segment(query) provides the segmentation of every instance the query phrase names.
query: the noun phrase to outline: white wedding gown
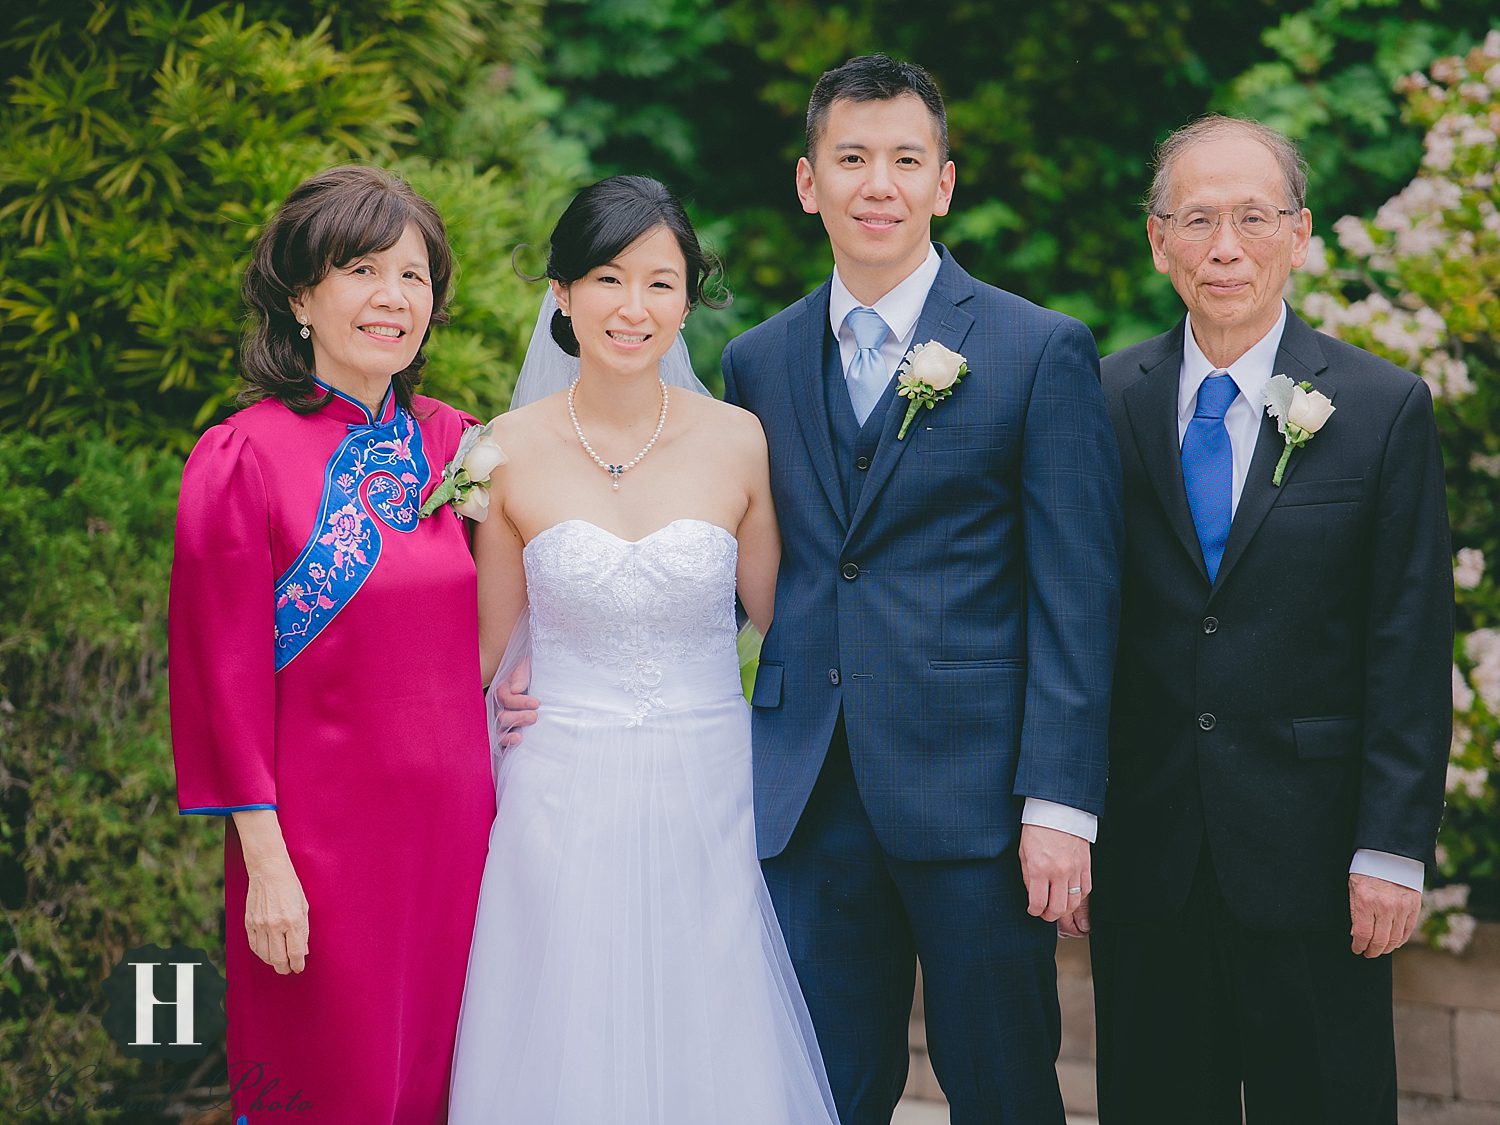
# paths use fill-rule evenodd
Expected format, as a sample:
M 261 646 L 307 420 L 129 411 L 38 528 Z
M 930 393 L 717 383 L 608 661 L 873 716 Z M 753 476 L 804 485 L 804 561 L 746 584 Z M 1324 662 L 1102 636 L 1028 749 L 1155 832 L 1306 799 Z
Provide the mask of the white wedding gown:
M 584 520 L 567 520 L 537 535 L 524 549 L 533 651 L 531 693 L 543 702 L 537 721 L 497 767 L 498 810 L 490 840 L 455 1054 L 450 1122 L 508 1125 L 827 1125 L 837 1118 L 811 1026 L 757 862 L 751 802 L 750 722 L 739 679 L 734 612 L 737 543 L 729 531 L 702 520 L 681 519 L 638 541 L 625 541 Z

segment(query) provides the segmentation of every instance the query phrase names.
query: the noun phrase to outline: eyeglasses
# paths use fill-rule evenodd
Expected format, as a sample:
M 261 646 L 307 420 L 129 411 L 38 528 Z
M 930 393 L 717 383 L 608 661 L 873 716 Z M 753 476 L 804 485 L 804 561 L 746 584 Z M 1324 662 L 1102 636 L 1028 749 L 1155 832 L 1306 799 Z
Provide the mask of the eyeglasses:
M 1249 239 L 1259 239 L 1271 237 L 1277 233 L 1281 224 L 1281 217 L 1299 214 L 1297 210 L 1276 208 L 1267 204 L 1241 204 L 1228 211 L 1220 211 L 1207 207 L 1188 207 L 1159 217 L 1170 222 L 1171 228 L 1178 238 L 1189 241 L 1203 241 L 1209 239 L 1218 231 L 1223 215 L 1229 215 L 1234 230 L 1242 237 Z

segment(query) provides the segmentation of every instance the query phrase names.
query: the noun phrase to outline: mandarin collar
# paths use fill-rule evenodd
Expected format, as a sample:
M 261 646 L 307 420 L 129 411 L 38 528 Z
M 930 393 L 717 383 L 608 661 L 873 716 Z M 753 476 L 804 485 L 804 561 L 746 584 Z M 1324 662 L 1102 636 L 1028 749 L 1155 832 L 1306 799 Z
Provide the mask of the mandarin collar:
M 386 425 L 394 421 L 399 413 L 395 398 L 393 385 L 388 385 L 377 412 L 372 413 L 364 403 L 313 375 L 313 380 L 316 385 L 329 393 L 331 397 L 322 410 L 331 416 L 353 427 L 366 427 Z

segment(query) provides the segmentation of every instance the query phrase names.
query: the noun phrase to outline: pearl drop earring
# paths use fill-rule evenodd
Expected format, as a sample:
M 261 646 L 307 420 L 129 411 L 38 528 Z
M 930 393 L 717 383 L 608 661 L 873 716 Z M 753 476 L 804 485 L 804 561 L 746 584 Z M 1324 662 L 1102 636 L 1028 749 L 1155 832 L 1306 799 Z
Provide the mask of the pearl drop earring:
M 298 321 L 302 326 L 299 334 L 302 339 L 306 340 L 310 337 L 311 333 L 309 326 L 309 319 L 304 315 L 297 317 Z

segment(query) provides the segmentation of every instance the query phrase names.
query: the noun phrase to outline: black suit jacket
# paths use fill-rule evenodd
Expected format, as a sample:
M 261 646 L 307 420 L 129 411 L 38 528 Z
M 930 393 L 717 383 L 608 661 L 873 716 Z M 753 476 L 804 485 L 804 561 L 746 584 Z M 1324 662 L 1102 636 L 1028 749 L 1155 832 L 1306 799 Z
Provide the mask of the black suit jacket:
M 1182 906 L 1205 842 L 1230 909 L 1247 924 L 1279 930 L 1348 925 L 1347 870 L 1355 849 L 1378 849 L 1430 863 L 1441 813 L 1451 724 L 1452 576 L 1443 470 L 1429 393 L 1423 381 L 1377 357 L 1324 335 L 1289 313 L 1274 369 L 1329 395 L 1337 410 L 1309 443 L 1293 453 L 1281 488 L 1270 483 L 1284 441 L 1265 414 L 1216 580 L 1211 587 L 1183 490 L 1176 404 L 1185 325 L 1105 359 L 1102 379 L 1124 466 L 1126 535 L 1120 642 L 1112 709 L 1109 786 L 1099 848 L 1096 906 L 1102 918 L 1158 917 Z

